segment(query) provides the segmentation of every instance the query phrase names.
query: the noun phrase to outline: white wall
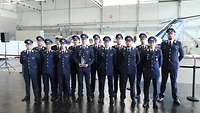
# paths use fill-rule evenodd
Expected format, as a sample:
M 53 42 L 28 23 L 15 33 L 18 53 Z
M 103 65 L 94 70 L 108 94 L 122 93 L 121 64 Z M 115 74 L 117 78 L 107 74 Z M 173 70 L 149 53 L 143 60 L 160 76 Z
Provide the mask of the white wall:
M 37 30 L 31 31 L 26 31 L 28 30 L 24 31 L 16 31 L 16 40 L 21 41 L 25 41 L 23 40 L 28 39 L 37 40 L 35 38 L 38 36 L 43 36 L 44 38 L 44 31 L 35 31 Z
M 16 30 L 17 18 L 17 14 L 15 12 L 16 8 L 15 10 L 15 6 L 11 5 L 0 4 L 0 32 L 14 32 Z
M 166 2 L 168 3 L 150 4 L 141 4 L 139 14 L 140 26 L 163 26 L 159 24 L 159 23 L 165 20 L 170 20 L 168 19 L 176 18 L 178 15 L 178 3 L 176 2 Z M 104 7 L 103 10 L 103 18 L 104 26 L 105 28 L 114 27 L 112 28 L 118 27 L 116 28 L 125 27 L 135 27 L 136 25 L 136 5 L 128 5 L 126 6 L 112 6 Z M 96 6 L 87 0 L 71 0 L 71 23 L 77 23 L 81 26 L 75 27 L 78 28 L 86 28 L 89 26 L 94 26 L 85 23 L 99 24 L 94 27 L 95 28 L 99 28 L 100 16 L 100 9 Z M 56 0 L 55 4 L 51 2 L 43 3 L 43 11 L 42 18 L 43 16 L 42 22 L 44 26 L 55 25 L 60 24 L 69 23 L 69 13 L 68 0 Z M 41 24 L 40 17 L 40 13 L 35 11 L 27 11 L 29 12 L 19 10 L 18 12 L 19 22 L 18 20 L 18 25 L 29 26 L 40 26 Z M 183 1 L 181 4 L 181 16 L 186 16 L 200 14 L 200 9 L 198 4 L 200 4 L 200 1 L 196 0 L 192 0 L 190 1 Z
M 82 31 L 88 34 L 100 33 L 100 27 L 101 17 L 100 9 L 88 0 L 71 0 L 71 15 L 69 19 L 69 3 L 68 5 L 69 0 L 55 0 L 55 3 L 49 2 L 43 4 L 42 22 L 43 26 L 50 26 L 48 27 L 42 27 L 45 29 L 51 29 L 46 36 L 49 36 L 53 34 L 60 34 L 59 29 L 63 29 L 60 32 L 69 31 L 68 26 L 60 28 L 58 25 L 66 25 L 70 22 L 72 25 L 71 27 L 72 31 Z M 137 15 L 137 9 L 136 5 L 128 5 L 124 6 L 111 6 L 103 7 L 103 30 L 102 35 L 114 35 L 119 32 L 125 35 L 136 35 Z M 179 6 L 178 2 L 165 2 L 167 3 L 149 4 L 140 4 L 139 9 L 139 25 L 138 32 L 145 32 L 149 35 L 153 35 L 159 31 L 161 27 L 167 23 L 161 25 L 161 22 L 167 21 L 170 19 L 177 18 L 179 14 L 178 11 L 178 6 Z M 18 7 L 17 13 L 18 15 L 18 20 L 17 25 L 24 26 L 24 30 L 40 30 L 41 20 L 40 16 L 41 16 L 39 12 Z M 181 2 L 180 9 L 180 16 L 182 17 L 187 16 L 196 15 L 200 14 L 200 7 L 199 9 L 200 0 L 190 0 Z M 185 31 L 189 33 L 194 38 L 200 37 L 200 19 L 196 20 L 190 20 L 186 23 L 185 27 Z M 183 34 L 181 39 L 185 45 L 194 46 L 193 42 L 188 35 Z M 29 3 L 36 7 L 40 7 L 37 2 Z M 54 33 L 51 33 L 52 29 L 54 30 Z M 194 25 L 196 27 L 190 27 Z

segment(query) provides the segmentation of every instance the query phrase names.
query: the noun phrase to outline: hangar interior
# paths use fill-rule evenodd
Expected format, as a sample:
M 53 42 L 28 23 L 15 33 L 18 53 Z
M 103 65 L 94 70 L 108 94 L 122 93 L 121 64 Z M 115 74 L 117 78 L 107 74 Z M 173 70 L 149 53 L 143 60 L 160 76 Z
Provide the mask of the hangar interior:
M 5 32 L 8 42 L 0 42 L 0 56 L 1 60 L 0 63 L 4 63 L 4 59 L 8 59 L 8 62 L 16 69 L 9 74 L 7 69 L 1 69 L 0 80 L 1 87 L 0 90 L 0 112 L 5 113 L 28 113 L 43 112 L 47 113 L 66 112 L 83 112 L 81 113 L 97 112 L 101 113 L 106 112 L 121 112 L 130 113 L 135 112 L 139 113 L 144 112 L 173 113 L 200 113 L 199 103 L 191 102 L 186 99 L 186 97 L 192 95 L 193 71 L 194 71 L 192 66 L 200 66 L 200 7 L 199 9 L 200 0 L 0 0 L 0 32 Z M 83 33 L 88 34 L 90 39 L 95 34 L 99 34 L 103 39 L 103 36 L 110 36 L 113 42 L 116 34 L 120 33 L 124 36 L 131 35 L 132 37 L 136 36 L 136 40 L 135 44 L 139 45 L 139 39 L 138 35 L 141 33 L 145 33 L 149 36 L 154 36 L 164 27 L 174 19 L 178 19 L 180 18 L 184 18 L 181 24 L 180 34 L 177 36 L 177 40 L 181 41 L 183 45 L 185 56 L 183 60 L 180 64 L 182 66 L 191 66 L 191 68 L 180 68 L 178 81 L 180 97 L 183 103 L 180 107 L 174 107 L 170 101 L 166 101 L 163 106 L 159 105 L 160 108 L 157 112 L 152 109 L 145 111 L 140 104 L 136 109 L 130 109 L 129 105 L 131 102 L 127 101 L 128 104 L 124 108 L 119 105 L 114 106 L 114 108 L 109 106 L 99 107 L 98 103 L 92 106 L 84 104 L 82 105 L 71 105 L 69 109 L 64 106 L 61 109 L 60 106 L 51 104 L 38 106 L 21 103 L 20 100 L 23 96 L 24 92 L 24 88 L 23 79 L 20 72 L 22 71 L 19 59 L 20 52 L 25 49 L 24 40 L 29 38 L 35 41 L 33 45 L 36 45 L 35 37 L 39 35 L 53 40 L 57 36 L 68 38 L 75 34 L 79 35 Z M 195 72 L 196 76 L 195 84 L 196 88 L 195 96 L 200 98 L 200 70 L 197 68 Z M 170 82 L 168 79 L 167 98 L 171 98 Z

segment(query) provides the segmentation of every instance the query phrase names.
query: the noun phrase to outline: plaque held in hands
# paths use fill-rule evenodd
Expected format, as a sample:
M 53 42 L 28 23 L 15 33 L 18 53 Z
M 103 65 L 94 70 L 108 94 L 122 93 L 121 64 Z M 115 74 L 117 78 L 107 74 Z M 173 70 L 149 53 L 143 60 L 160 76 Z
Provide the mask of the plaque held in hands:
M 82 56 L 81 58 L 81 60 L 80 64 L 83 64 L 81 65 L 85 64 L 85 60 Z

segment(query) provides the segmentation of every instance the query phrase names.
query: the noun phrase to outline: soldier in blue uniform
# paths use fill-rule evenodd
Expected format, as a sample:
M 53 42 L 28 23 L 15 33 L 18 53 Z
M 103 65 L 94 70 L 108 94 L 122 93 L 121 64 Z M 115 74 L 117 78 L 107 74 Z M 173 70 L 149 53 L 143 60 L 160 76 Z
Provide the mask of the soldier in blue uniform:
M 59 41 L 61 37 L 60 36 L 56 36 L 55 39 L 55 45 L 53 45 L 51 49 L 55 51 L 59 51 L 60 49 L 60 42 Z M 55 83 L 55 87 L 57 93 L 58 90 L 58 78 L 57 74 L 58 76 L 57 69 L 57 64 L 55 64 L 55 71 L 56 69 L 54 79 Z M 51 98 L 54 100 L 58 97 L 54 97 L 56 98 Z M 56 61 L 56 63 L 57 63 L 57 62 Z
M 94 61 L 91 66 L 91 95 L 93 99 L 94 97 L 95 88 L 96 78 L 96 73 L 99 77 L 99 66 L 98 53 L 99 49 L 100 49 L 104 46 L 100 45 L 99 41 L 100 43 L 100 36 L 96 34 L 94 36 L 93 34 L 94 44 L 90 46 L 92 47 L 94 54 Z
M 45 49 L 44 44 L 44 38 L 42 36 L 38 36 L 36 37 L 37 43 L 37 47 L 34 47 L 33 50 L 35 50 L 39 52 L 40 56 L 41 57 L 42 57 L 42 53 Z M 41 61 L 38 65 L 37 75 L 38 77 L 37 76 L 38 82 L 39 97 L 41 98 L 41 97 L 42 83 L 41 85 L 42 81 L 42 65 Z
M 43 77 L 44 91 L 45 95 L 42 100 L 46 102 L 48 102 L 49 98 L 49 80 L 51 84 L 52 97 L 51 100 L 54 101 L 57 96 L 57 92 L 55 86 L 55 73 L 56 57 L 56 53 L 55 51 L 51 49 L 53 41 L 49 39 L 45 39 L 46 48 L 42 53 L 42 73 Z
M 167 31 L 168 35 L 168 40 L 162 42 L 161 45 L 161 49 L 163 53 L 163 63 L 161 73 L 162 73 L 162 77 L 160 91 L 159 98 L 159 102 L 162 102 L 164 98 L 164 94 L 166 87 L 167 80 L 170 73 L 172 91 L 172 95 L 175 104 L 180 105 L 180 100 L 179 100 L 177 92 L 178 92 L 177 85 L 177 81 L 179 65 L 179 62 L 183 59 L 184 55 L 182 46 L 181 42 L 174 39 L 174 35 L 175 31 L 173 28 L 169 28 Z
M 72 52 L 73 51 L 69 50 L 70 41 L 67 40 L 63 38 L 61 38 L 60 41 L 59 40 L 61 47 L 60 45 L 60 49 L 61 50 L 57 51 L 57 65 L 58 69 L 57 67 L 58 79 L 58 99 L 57 97 L 56 102 L 60 102 L 65 101 L 63 102 L 70 103 L 71 101 L 71 97 L 70 80 L 70 75 L 72 56 Z
M 90 72 L 91 74 L 90 68 L 91 70 L 91 64 L 92 64 L 94 60 L 94 56 L 93 49 L 89 46 L 87 45 L 88 37 L 86 34 L 82 34 L 80 35 L 82 44 L 77 48 L 74 54 L 74 60 L 78 67 L 78 95 L 77 102 L 82 102 L 83 96 L 83 78 L 85 78 L 86 89 L 87 93 L 87 98 L 88 102 L 91 102 L 92 101 L 91 96 L 90 78 Z
M 121 65 L 120 52 L 122 48 L 123 50 L 124 46 L 122 44 L 123 37 L 122 34 L 117 34 L 115 38 L 116 39 L 116 43 L 118 43 L 112 47 L 116 50 L 116 63 L 114 67 L 115 67 L 114 70 L 115 68 L 114 73 L 114 98 L 117 99 L 118 86 L 120 86 L 120 91 L 121 89 L 122 84 L 120 83 L 122 83 L 121 79 L 122 75 L 121 77 L 122 73 L 121 75 L 121 70 L 119 70 L 123 68 L 119 66 L 121 66 L 120 63 Z
M 51 49 L 56 51 L 60 49 L 60 43 L 59 42 L 60 38 L 61 37 L 57 36 L 55 38 L 55 45 L 53 45 Z
M 100 71 L 99 80 L 99 98 L 98 102 L 101 104 L 105 103 L 104 102 L 104 94 L 105 80 L 107 76 L 108 82 L 108 87 L 110 99 L 110 104 L 113 104 L 114 102 L 113 97 L 114 97 L 113 80 L 114 70 L 114 66 L 116 62 L 116 53 L 115 49 L 111 47 L 110 43 L 111 39 L 109 36 L 105 36 L 103 39 L 105 47 L 102 47 L 99 51 L 99 56 L 98 54 L 99 58 L 98 57 L 99 61 L 99 67 Z
M 75 94 L 76 88 L 76 80 L 78 79 L 76 79 L 78 75 L 78 72 L 77 65 L 72 57 L 71 68 L 71 90 L 73 102 L 76 98 Z M 79 49 L 79 43 L 80 39 L 79 36 L 76 35 L 72 36 L 73 44 L 73 45 L 68 48 L 72 51 L 72 53 L 73 55 L 78 47 Z
M 141 90 L 140 86 L 141 82 L 142 75 L 144 74 L 143 70 L 144 62 L 144 58 L 143 60 L 144 54 L 144 52 L 147 47 L 147 45 L 145 44 L 147 37 L 148 36 L 144 33 L 140 33 L 139 36 L 141 44 L 135 48 L 139 49 L 138 50 L 140 55 L 140 61 L 138 65 L 137 66 L 137 78 L 136 82 L 137 96 L 138 102 L 140 102 L 140 98 Z
M 155 48 L 156 46 L 156 41 L 157 41 L 155 37 L 154 36 L 150 36 L 148 40 L 149 46 L 146 50 L 144 54 L 144 76 L 143 74 L 144 80 L 144 100 L 143 107 L 145 108 L 149 108 L 149 89 L 151 81 L 152 81 L 153 85 L 153 108 L 157 109 L 157 105 L 158 91 L 158 86 L 160 75 L 160 68 L 162 64 L 162 51 L 159 49 Z
M 89 41 L 89 45 L 93 45 L 94 41 L 93 43 L 93 39 L 90 38 Z
M 133 38 L 130 36 L 126 36 L 125 39 L 126 43 L 126 47 L 124 47 L 121 51 L 121 59 L 122 61 L 121 66 L 123 67 L 122 70 L 122 76 L 123 76 L 121 81 L 123 82 L 122 85 L 121 99 L 120 103 L 123 104 L 124 104 L 124 100 L 126 97 L 126 87 L 127 81 L 129 78 L 130 88 L 130 94 L 132 101 L 132 105 L 134 106 L 136 102 L 135 101 L 135 80 L 137 72 L 137 65 L 140 61 L 140 56 L 138 50 L 138 49 L 133 47 Z
M 20 57 L 20 62 L 22 65 L 22 70 L 25 83 L 26 92 L 26 96 L 21 100 L 24 101 L 28 101 L 26 102 L 30 101 L 30 81 L 32 81 L 32 85 L 35 98 L 35 103 L 39 103 L 40 101 L 38 87 L 37 75 L 38 65 L 36 64 L 40 63 L 41 59 L 40 58 L 40 53 L 39 55 L 38 51 L 32 49 L 32 47 L 33 41 L 29 39 L 27 39 L 23 42 L 26 44 L 26 50 L 22 51 Z

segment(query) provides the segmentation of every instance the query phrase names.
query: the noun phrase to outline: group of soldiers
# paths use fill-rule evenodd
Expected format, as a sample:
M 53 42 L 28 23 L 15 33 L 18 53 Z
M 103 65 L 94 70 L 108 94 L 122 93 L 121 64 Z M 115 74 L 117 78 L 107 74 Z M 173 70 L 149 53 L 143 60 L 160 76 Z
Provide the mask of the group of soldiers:
M 93 102 L 96 85 L 95 84 L 98 79 L 99 104 L 104 104 L 104 90 L 106 77 L 108 82 L 108 89 L 111 106 L 117 100 L 118 86 L 120 91 L 120 103 L 124 105 L 126 96 L 127 82 L 129 79 L 130 87 L 130 98 L 131 96 L 133 106 L 138 102 L 140 102 L 141 92 L 141 79 L 143 76 L 144 82 L 144 99 L 143 108 L 149 108 L 149 87 L 152 80 L 153 86 L 153 108 L 157 108 L 157 101 L 162 102 L 164 98 L 164 93 L 166 88 L 166 84 L 169 74 L 171 79 L 172 92 L 172 96 L 175 104 L 179 105 L 180 103 L 177 92 L 177 82 L 179 63 L 183 58 L 184 55 L 181 42 L 174 39 L 175 30 L 172 28 L 167 29 L 168 40 L 162 42 L 159 48 L 156 45 L 157 38 L 153 36 L 148 38 L 144 32 L 139 35 L 141 45 L 135 47 L 134 39 L 130 36 L 125 36 L 125 45 L 122 45 L 123 37 L 120 33 L 115 36 L 116 41 L 116 45 L 112 46 L 111 38 L 108 36 L 103 37 L 103 44 L 100 44 L 100 36 L 96 34 L 93 36 L 94 44 L 90 45 L 87 44 L 88 38 L 87 34 L 81 34 L 80 37 L 76 35 L 72 36 L 73 45 L 70 47 L 70 41 L 64 38 L 57 38 L 57 44 L 52 46 L 53 41 L 49 39 L 44 39 L 40 36 L 36 37 L 38 47 L 32 48 L 33 41 L 29 39 L 25 40 L 26 50 L 21 52 L 20 61 L 22 65 L 23 75 L 25 81 L 26 95 L 21 101 L 30 101 L 30 80 L 32 81 L 32 85 L 35 98 L 35 103 L 40 103 L 41 101 L 49 102 L 49 95 L 51 95 L 51 101 L 56 102 L 65 102 L 70 103 L 74 101 L 77 102 L 82 102 L 83 98 L 83 82 L 85 82 L 87 99 L 88 102 Z M 160 93 L 158 93 L 158 89 L 160 74 L 160 67 L 161 69 L 161 80 Z M 43 79 L 44 91 L 43 99 L 41 94 L 42 90 L 42 81 Z M 78 80 L 78 98 L 76 98 L 76 86 Z M 51 85 L 51 94 L 49 94 L 49 80 Z M 82 44 L 78 44 L 80 40 Z M 146 40 L 149 43 L 146 45 Z M 43 45 L 44 42 L 46 46 Z

